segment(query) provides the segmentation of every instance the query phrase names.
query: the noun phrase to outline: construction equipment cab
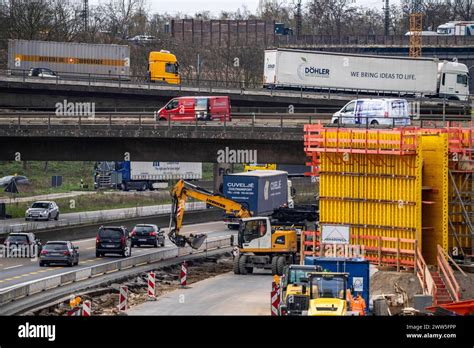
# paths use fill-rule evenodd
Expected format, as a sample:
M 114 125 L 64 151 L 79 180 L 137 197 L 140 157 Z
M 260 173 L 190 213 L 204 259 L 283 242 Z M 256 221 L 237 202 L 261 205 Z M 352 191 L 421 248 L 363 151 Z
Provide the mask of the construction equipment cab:
M 150 81 L 156 83 L 177 84 L 181 83 L 179 72 L 179 64 L 177 60 L 175 55 L 170 53 L 169 51 L 162 50 L 160 51 L 154 51 L 150 52 L 149 57 L 149 69 L 148 69 Z
M 317 265 L 298 265 L 294 264 L 285 267 L 281 282 L 282 292 L 280 310 L 279 309 L 280 315 L 301 315 L 303 311 L 307 311 L 309 306 L 309 292 L 308 281 L 310 273 L 318 272 L 322 272 L 322 267 Z
M 307 314 L 309 316 L 343 316 L 347 315 L 347 291 L 348 273 L 341 273 L 321 272 L 319 273 L 310 273 L 308 280 L 308 285 L 310 289 L 310 299 Z
M 243 274 L 252 273 L 254 268 L 267 269 L 271 269 L 273 274 L 282 275 L 286 265 L 296 263 L 298 255 L 297 230 L 290 227 L 274 228 L 269 217 L 254 217 L 252 218 L 243 218 L 240 224 L 238 236 L 239 256 L 234 259 L 234 274 Z

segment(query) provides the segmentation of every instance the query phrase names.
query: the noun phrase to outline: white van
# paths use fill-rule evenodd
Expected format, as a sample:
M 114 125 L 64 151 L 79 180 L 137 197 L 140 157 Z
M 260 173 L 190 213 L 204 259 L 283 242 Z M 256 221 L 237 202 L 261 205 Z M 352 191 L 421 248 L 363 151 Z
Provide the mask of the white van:
M 411 124 L 410 119 L 409 103 L 404 99 L 358 99 L 351 101 L 333 115 L 331 122 L 334 124 L 362 124 L 395 126 L 408 126 Z

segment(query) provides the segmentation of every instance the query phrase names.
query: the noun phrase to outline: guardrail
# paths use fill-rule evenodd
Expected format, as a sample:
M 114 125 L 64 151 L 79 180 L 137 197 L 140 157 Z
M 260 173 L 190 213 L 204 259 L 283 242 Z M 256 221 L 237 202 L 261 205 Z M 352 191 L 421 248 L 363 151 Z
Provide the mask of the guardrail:
M 65 116 L 59 116 L 51 112 L 32 112 L 26 113 L 14 112 L 12 113 L 0 113 L 0 129 L 13 130 L 17 129 L 32 128 L 39 130 L 43 127 L 47 129 L 64 129 L 72 127 L 82 130 L 98 128 L 136 130 L 170 130 L 174 128 L 199 129 L 203 131 L 212 131 L 243 127 L 251 129 L 257 128 L 280 129 L 302 129 L 305 124 L 326 123 L 332 118 L 332 113 L 321 113 L 317 114 L 307 113 L 254 113 L 250 114 L 242 113 L 233 114 L 231 120 L 224 118 L 207 121 L 195 119 L 186 121 L 175 119 L 159 120 L 157 113 L 104 113 L 100 112 L 89 115 Z M 431 114 L 412 117 L 412 121 L 419 122 L 421 127 L 425 125 L 429 127 L 446 126 L 445 122 L 453 122 L 457 121 L 468 122 L 474 117 L 470 115 L 450 115 Z M 340 117 L 340 119 L 349 119 L 351 123 L 346 125 L 339 123 L 335 126 L 345 126 L 365 128 L 376 126 L 363 121 L 372 117 Z M 401 118 L 390 118 L 386 126 L 394 127 L 398 125 L 395 121 Z M 440 124 L 429 124 L 425 122 L 440 122 Z M 358 123 L 352 124 L 356 118 Z M 454 122 L 450 126 L 457 126 Z
M 430 271 L 419 249 L 416 245 L 415 270 L 416 274 L 419 280 L 424 294 L 431 295 L 434 301 L 436 301 L 437 291 L 437 287 L 432 276 Z
M 119 271 L 143 264 L 148 264 L 179 257 L 199 253 L 205 253 L 205 252 L 231 246 L 233 242 L 232 236 L 209 239 L 198 250 L 194 250 L 188 247 L 184 248 L 176 248 L 157 251 L 158 252 L 143 255 L 135 256 L 85 268 L 78 270 L 64 273 L 33 281 L 23 284 L 15 285 L 0 292 L 0 305 L 42 292 L 72 283 L 78 282 L 109 273 Z
M 460 287 L 454 275 L 453 270 L 446 259 L 451 259 L 452 262 L 457 266 L 455 263 L 443 249 L 440 245 L 437 245 L 437 261 L 440 272 L 443 276 L 446 284 L 450 292 L 452 297 L 456 302 L 460 301 L 461 294 L 460 291 Z
M 77 213 L 77 216 L 68 217 L 68 220 L 60 220 L 48 223 L 40 222 L 27 222 L 20 224 L 4 226 L 0 226 L 0 234 L 7 234 L 13 232 L 23 232 L 35 230 L 36 231 L 45 230 L 55 228 L 61 228 L 84 224 L 95 224 L 115 220 L 122 220 L 134 218 L 152 216 L 160 214 L 169 214 L 171 211 L 171 204 L 166 204 L 164 205 L 118 209 L 111 210 L 115 213 L 109 216 L 101 211 L 97 211 Z M 206 204 L 202 202 L 188 202 L 186 205 L 186 210 L 193 211 L 206 209 Z
M 427 91 L 413 91 L 383 90 L 367 88 L 345 88 L 310 85 L 289 84 L 267 85 L 261 81 L 219 80 L 181 76 L 180 84 L 172 84 L 156 83 L 150 80 L 148 75 L 133 75 L 127 76 L 111 74 L 107 75 L 76 73 L 56 71 L 58 75 L 54 78 L 41 78 L 28 76 L 29 71 L 22 69 L 2 69 L 0 73 L 4 81 L 36 83 L 40 84 L 75 85 L 127 88 L 135 88 L 174 91 L 187 91 L 193 93 L 200 92 L 209 93 L 240 94 L 280 96 L 284 93 L 291 97 L 320 98 L 329 100 L 334 96 L 340 96 L 345 94 L 357 98 L 367 95 L 381 97 L 395 96 L 400 97 L 414 98 L 418 100 L 433 100 L 429 96 L 433 92 Z M 450 103 L 468 104 L 468 102 L 454 101 L 449 100 Z M 458 97 L 469 99 L 470 95 L 463 95 L 459 94 Z M 439 101 L 449 102 L 446 98 L 438 98 Z

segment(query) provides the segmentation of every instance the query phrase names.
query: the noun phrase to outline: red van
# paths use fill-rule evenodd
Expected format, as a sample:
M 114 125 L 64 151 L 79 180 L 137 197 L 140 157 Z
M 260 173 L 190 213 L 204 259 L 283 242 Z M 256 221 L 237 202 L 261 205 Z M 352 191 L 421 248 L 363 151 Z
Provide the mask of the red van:
M 228 122 L 231 120 L 231 114 L 230 100 L 228 96 L 210 96 L 208 97 L 178 97 L 171 100 L 162 108 L 158 112 L 158 120 L 162 121 L 170 119 L 173 121 L 195 121 L 196 119 L 201 120 L 224 120 L 224 116 Z

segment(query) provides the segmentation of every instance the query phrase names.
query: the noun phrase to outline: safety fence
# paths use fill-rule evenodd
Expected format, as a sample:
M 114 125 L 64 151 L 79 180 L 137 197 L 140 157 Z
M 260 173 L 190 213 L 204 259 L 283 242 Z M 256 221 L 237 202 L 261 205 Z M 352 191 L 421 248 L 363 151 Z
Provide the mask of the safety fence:
M 232 236 L 209 239 L 197 250 L 189 248 L 191 247 L 166 249 L 144 255 L 134 256 L 93 266 L 32 281 L 25 284 L 16 285 L 0 291 L 0 305 L 42 292 L 73 283 L 96 277 L 110 273 L 123 270 L 141 265 L 155 263 L 161 261 L 194 254 L 198 254 L 222 248 L 231 246 L 233 242 Z
M 415 270 L 416 274 L 418 278 L 424 294 L 431 295 L 433 299 L 437 299 L 437 288 L 436 284 L 426 263 L 423 257 L 419 248 L 418 247 L 414 250 L 416 251 L 415 257 L 416 255 Z
M 460 301 L 461 296 L 460 287 L 454 275 L 453 269 L 451 267 L 448 261 L 449 260 L 453 261 L 452 262 L 465 277 L 465 273 L 462 270 L 451 258 L 443 249 L 439 244 L 437 248 L 438 251 L 437 260 L 440 273 L 443 277 L 443 280 L 452 298 L 456 301 Z

